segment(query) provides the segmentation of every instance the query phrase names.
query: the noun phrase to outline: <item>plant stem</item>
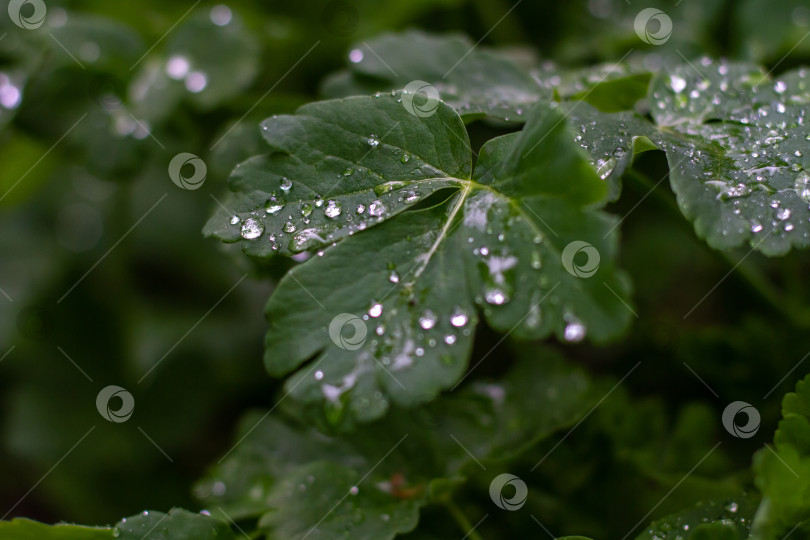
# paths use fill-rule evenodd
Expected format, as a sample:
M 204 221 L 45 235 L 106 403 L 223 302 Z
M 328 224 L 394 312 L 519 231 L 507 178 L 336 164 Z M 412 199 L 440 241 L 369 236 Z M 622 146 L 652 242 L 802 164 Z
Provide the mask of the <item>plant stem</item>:
M 483 538 L 475 531 L 473 526 L 458 506 L 453 501 L 447 500 L 445 505 L 456 522 L 459 526 L 466 534 L 465 538 L 469 538 L 471 540 L 483 540 Z

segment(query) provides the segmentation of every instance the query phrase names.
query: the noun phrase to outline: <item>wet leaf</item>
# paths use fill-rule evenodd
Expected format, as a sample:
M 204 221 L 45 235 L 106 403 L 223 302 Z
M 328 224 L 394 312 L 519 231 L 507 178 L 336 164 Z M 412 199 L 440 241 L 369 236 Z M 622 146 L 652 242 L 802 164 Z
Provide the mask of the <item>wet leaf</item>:
M 773 447 L 764 448 L 755 454 L 753 467 L 756 485 L 764 495 L 755 517 L 752 536 L 758 540 L 769 540 L 781 538 L 798 528 L 800 533 L 808 533 L 807 523 L 810 516 L 807 501 L 810 473 L 810 376 L 798 382 L 794 393 L 785 394 L 782 404 L 782 417 L 775 435 Z
M 267 336 L 265 362 L 270 373 L 283 376 L 316 355 L 314 362 L 295 376 L 291 385 L 302 379 L 317 380 L 317 395 L 339 424 L 345 415 L 368 421 L 383 414 L 391 400 L 403 405 L 424 401 L 456 383 L 465 371 L 479 311 L 491 327 L 519 338 L 537 339 L 553 334 L 563 341 L 576 342 L 587 337 L 599 343 L 618 335 L 630 320 L 627 279 L 614 266 L 616 220 L 593 208 L 604 203 L 607 187 L 574 139 L 561 111 L 538 104 L 522 132 L 490 140 L 481 151 L 476 171 L 470 176 L 471 152 L 459 117 L 443 103 L 434 115 L 418 121 L 391 95 L 323 102 L 302 108 L 296 116 L 268 120 L 266 137 L 277 152 L 244 164 L 234 175 L 234 187 L 242 192 L 239 209 L 262 200 L 288 178 L 290 198 L 270 203 L 285 207 L 264 217 L 238 211 L 232 226 L 225 211 L 212 218 L 207 231 L 235 241 L 249 219 L 263 219 L 263 232 L 245 243 L 247 252 L 263 256 L 282 249 L 277 229 L 316 194 L 325 193 L 323 206 L 313 209 L 308 227 L 323 231 L 298 248 L 320 249 L 327 242 L 352 235 L 292 270 L 279 285 L 267 307 L 270 329 Z M 442 189 L 431 207 L 396 215 L 427 194 Z M 368 165 L 368 174 L 334 177 L 344 167 L 355 167 L 359 160 Z M 365 134 L 371 131 L 386 134 L 371 149 Z M 276 168 L 273 173 L 253 168 L 257 161 Z M 343 209 L 334 220 L 327 213 L 332 205 Z M 340 126 L 345 137 L 331 136 L 334 126 Z M 281 237 L 296 244 L 299 232 Z M 365 232 L 360 225 L 384 222 Z M 401 158 L 404 151 L 414 156 L 405 164 Z
M 749 537 L 749 533 L 754 512 L 758 501 L 757 497 L 750 495 L 743 495 L 729 500 L 700 502 L 693 508 L 663 518 L 652 523 L 648 529 L 638 536 L 635 540 L 710 540 L 743 540 Z
M 435 103 L 431 96 L 442 100 L 456 109 L 466 121 L 485 116 L 513 122 L 523 122 L 523 117 L 533 103 L 551 98 L 551 92 L 505 58 L 475 44 L 465 36 L 437 36 L 418 31 L 411 31 L 398 34 L 384 34 L 374 39 L 355 44 L 349 52 L 350 73 L 343 72 L 334 76 L 326 83 L 325 92 L 330 98 L 407 88 L 417 92 L 421 89 L 426 98 L 424 104 L 415 99 L 415 107 L 427 110 Z
M 350 434 L 327 436 L 301 422 L 256 412 L 244 418 L 233 450 L 194 490 L 203 503 L 235 519 L 260 517 L 259 524 L 275 538 L 286 540 L 309 538 L 333 538 L 349 530 L 352 538 L 380 540 L 415 528 L 421 506 L 443 503 L 450 491 L 464 483 L 465 471 L 510 459 L 538 441 L 577 421 L 600 395 L 585 374 L 548 349 L 540 352 L 543 361 L 528 355 L 499 381 L 481 380 L 424 407 L 408 410 L 394 407 L 383 420 L 360 426 Z

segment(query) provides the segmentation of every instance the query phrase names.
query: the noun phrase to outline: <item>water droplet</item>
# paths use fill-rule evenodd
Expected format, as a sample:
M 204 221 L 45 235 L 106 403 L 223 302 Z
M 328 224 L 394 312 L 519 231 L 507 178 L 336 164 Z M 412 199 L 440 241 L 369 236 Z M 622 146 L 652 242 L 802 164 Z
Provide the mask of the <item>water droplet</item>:
M 292 182 L 289 178 L 285 177 L 282 177 L 280 181 L 280 189 L 286 192 L 290 190 L 292 186 Z
M 354 49 L 350 51 L 349 56 L 349 60 L 353 63 L 358 63 L 362 61 L 364 57 L 364 54 L 362 50 L 358 49 Z
M 596 163 L 597 173 L 602 180 L 606 179 L 613 171 L 617 163 L 617 159 L 615 157 L 611 157 L 607 159 L 599 159 Z
M 735 502 L 731 502 L 725 506 L 725 508 L 728 512 L 735 513 L 738 511 L 738 504 Z
M 235 215 L 233 215 L 230 220 L 230 224 L 233 225 L 239 224 L 240 220 L 239 216 Z
M 365 205 L 361 204 L 360 203 L 357 207 L 356 212 L 359 214 L 363 214 L 366 208 Z
M 400 279 L 399 275 L 394 271 L 392 271 L 389 276 L 389 281 L 392 283 L 397 283 L 401 280 Z
M 802 171 L 797 176 L 794 183 L 794 188 L 798 196 L 806 203 L 810 203 L 810 174 L 806 171 Z
M 380 143 L 379 139 L 377 139 L 375 135 L 371 135 L 367 140 L 367 144 L 373 148 L 376 148 L 379 144 Z
M 449 334 L 444 337 L 444 342 L 448 345 L 453 345 L 456 341 L 457 340 L 456 336 L 452 334 Z
M 437 321 L 437 317 L 435 313 L 430 310 L 426 310 L 423 315 L 419 319 L 419 323 L 421 328 L 425 330 L 432 329 L 435 325 Z
M 457 308 L 451 317 L 450 321 L 452 326 L 457 327 L 463 327 L 468 323 L 469 319 L 468 315 L 464 312 Z
M 385 206 L 380 200 L 376 200 L 369 205 L 369 214 L 375 217 L 381 217 L 385 211 Z
M 786 83 L 782 81 L 777 81 L 775 85 L 774 86 L 774 90 L 778 93 L 783 93 L 786 91 L 787 87 Z
M 258 238 L 264 231 L 264 226 L 262 222 L 253 218 L 249 218 L 242 224 L 241 233 L 242 238 L 250 240 Z
M 687 84 L 685 79 L 677 75 L 670 75 L 670 87 L 677 93 L 681 92 L 686 88 Z
M 341 206 L 337 201 L 333 200 L 329 200 L 325 209 L 324 212 L 327 217 L 333 219 L 337 217 L 341 214 Z
M 284 232 L 286 232 L 291 233 L 296 231 L 296 227 L 293 223 L 288 221 L 284 226 L 283 228 Z
M 489 253 L 489 249 L 485 246 L 484 246 L 480 248 L 479 253 L 483 256 L 487 256 Z
M 404 164 L 409 162 L 410 160 L 410 155 L 406 152 L 405 154 L 404 152 L 400 159 L 401 163 L 403 163 Z
M 315 198 L 314 203 L 317 208 L 318 208 L 322 207 L 323 203 L 324 202 L 322 197 L 319 195 L 318 194 Z
M 324 375 L 323 371 L 319 370 L 317 370 L 314 375 L 315 379 L 318 380 L 322 380 L 324 376 Z
M 307 203 L 303 203 L 301 207 L 301 212 L 303 217 L 307 217 L 312 214 L 313 209 L 312 205 L 311 205 Z
M 755 221 L 753 221 L 751 227 L 752 234 L 753 233 L 758 233 L 762 231 L 763 229 L 763 225 Z
M 343 176 L 351 176 L 353 173 L 354 175 L 354 170 L 352 168 L 348 168 L 343 172 Z
M 357 495 L 359 492 L 359 488 L 356 486 L 352 486 L 350 489 L 350 494 L 353 495 Z
M 506 294 L 502 290 L 495 288 L 486 290 L 485 295 L 485 299 L 487 303 L 495 305 L 501 305 L 505 304 L 509 300 Z
M 791 215 L 791 210 L 787 208 L 781 208 L 777 210 L 776 215 L 777 219 L 781 221 L 787 220 Z
M 266 213 L 269 214 L 274 214 L 278 212 L 284 208 L 284 204 L 270 204 L 270 205 L 266 207 Z
M 378 303 L 374 303 L 376 304 L 373 304 L 369 311 L 369 315 L 374 318 L 378 317 L 382 314 L 383 308 L 382 304 Z
M 584 338 L 586 334 L 586 330 L 585 326 L 581 323 L 577 321 L 572 321 L 565 326 L 564 333 L 564 337 L 566 341 L 575 343 L 580 341 Z
M 541 256 L 539 251 L 533 251 L 531 257 L 531 267 L 534 269 L 539 269 L 542 267 L 542 263 Z

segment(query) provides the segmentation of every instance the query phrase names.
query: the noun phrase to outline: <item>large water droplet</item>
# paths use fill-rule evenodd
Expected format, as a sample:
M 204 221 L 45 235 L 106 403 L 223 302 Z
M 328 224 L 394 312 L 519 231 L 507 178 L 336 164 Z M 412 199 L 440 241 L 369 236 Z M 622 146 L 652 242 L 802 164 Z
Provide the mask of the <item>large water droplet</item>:
M 506 303 L 509 299 L 505 293 L 500 289 L 496 288 L 492 288 L 485 291 L 485 299 L 487 303 L 495 305 L 502 305 Z
M 795 180 L 794 184 L 794 188 L 798 196 L 806 203 L 810 203 L 810 174 L 806 171 L 801 171 Z
M 466 325 L 469 320 L 468 315 L 463 311 L 457 308 L 451 317 L 450 321 L 452 326 L 457 327 L 462 327 Z
M 284 226 L 283 229 L 286 232 L 290 233 L 295 232 L 296 228 L 296 227 L 293 223 L 288 221 Z
M 776 213 L 776 216 L 778 220 L 783 221 L 788 219 L 791 215 L 791 210 L 787 208 L 779 208 Z
M 687 84 L 686 79 L 674 74 L 670 76 L 670 85 L 673 90 L 677 93 L 682 92 L 686 88 Z
M 381 201 L 377 200 L 369 204 L 369 214 L 375 217 L 381 217 L 385 211 L 385 206 Z
M 248 218 L 242 225 L 241 232 L 241 236 L 245 239 L 249 240 L 258 238 L 262 234 L 264 230 L 264 226 L 262 222 L 256 219 L 252 218 Z
M 435 313 L 430 310 L 426 310 L 423 315 L 419 319 L 419 323 L 421 328 L 425 330 L 432 329 L 435 325 L 437 321 L 437 317 Z
M 585 326 L 581 323 L 577 321 L 572 321 L 567 324 L 564 330 L 564 337 L 566 341 L 575 343 L 580 341 L 584 338 L 586 334 L 586 330 Z
M 271 203 L 270 205 L 266 207 L 266 213 L 269 214 L 274 214 L 278 212 L 284 208 L 284 204 L 273 204 Z
M 342 209 L 341 208 L 340 203 L 334 200 L 329 200 L 324 211 L 325 215 L 329 218 L 333 219 L 337 217 L 341 214 Z

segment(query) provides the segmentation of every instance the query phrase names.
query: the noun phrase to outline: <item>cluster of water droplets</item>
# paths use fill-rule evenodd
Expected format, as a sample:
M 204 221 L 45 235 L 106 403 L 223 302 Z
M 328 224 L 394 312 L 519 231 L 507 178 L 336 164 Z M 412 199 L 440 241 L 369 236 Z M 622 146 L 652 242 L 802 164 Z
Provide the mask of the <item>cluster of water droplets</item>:
M 807 69 L 800 69 L 773 81 L 747 67 L 702 59 L 703 73 L 685 69 L 670 75 L 665 88 L 659 88 L 654 92 L 655 108 L 659 110 L 658 121 L 693 137 L 691 147 L 671 146 L 674 151 L 684 154 L 685 159 L 678 167 L 685 177 L 697 176 L 708 187 L 716 192 L 716 198 L 728 204 L 732 214 L 740 217 L 725 222 L 721 234 L 742 233 L 747 229 L 752 233 L 790 233 L 797 230 L 805 239 L 810 238 L 808 219 L 810 207 L 810 163 L 802 150 L 810 139 L 810 126 L 806 125 L 806 104 L 810 102 L 810 88 Z
M 722 504 L 715 502 L 702 502 L 697 505 L 698 509 L 686 517 L 674 516 L 647 530 L 650 540 L 684 540 L 692 535 L 692 531 L 697 527 L 704 524 L 713 523 L 720 524 L 732 528 L 742 527 L 746 529 L 750 527 L 749 520 L 739 514 L 741 504 L 732 499 Z M 699 512 L 705 515 L 699 518 L 692 516 Z

